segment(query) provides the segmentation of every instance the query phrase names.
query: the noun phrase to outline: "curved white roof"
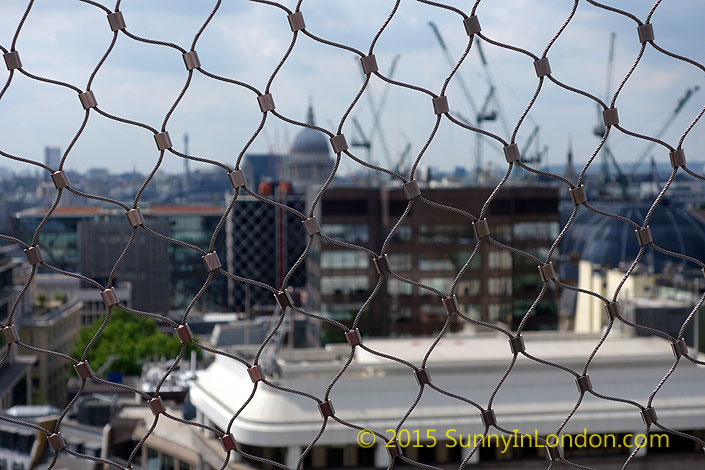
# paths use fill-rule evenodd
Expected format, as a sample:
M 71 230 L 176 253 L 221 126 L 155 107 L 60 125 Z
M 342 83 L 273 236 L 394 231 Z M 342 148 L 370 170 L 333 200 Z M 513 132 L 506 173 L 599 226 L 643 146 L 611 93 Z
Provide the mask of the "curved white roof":
M 415 399 L 419 389 L 411 370 L 395 362 L 380 358 L 357 348 L 356 358 L 330 394 L 336 415 L 342 419 L 383 433 L 396 425 Z M 499 424 L 508 429 L 549 434 L 555 431 L 579 397 L 574 378 L 566 372 L 534 362 L 520 356 L 514 369 L 498 394 L 493 405 Z M 446 390 L 476 401 L 484 408 L 490 395 L 512 358 L 505 336 L 477 336 L 444 339 L 429 358 L 428 367 L 432 383 Z M 674 362 L 670 344 L 659 338 L 614 336 L 607 340 L 591 365 L 589 373 L 595 390 L 603 394 L 629 398 L 642 404 Z M 323 423 L 314 400 L 259 384 L 253 400 L 240 415 L 233 428 L 234 439 L 245 444 L 269 447 L 308 445 Z M 193 404 L 218 427 L 225 429 L 230 419 L 251 394 L 253 386 L 243 365 L 218 355 L 216 360 L 191 388 L 190 395 Z M 677 429 L 700 428 L 705 420 L 705 374 L 683 359 L 654 402 L 661 423 Z M 404 427 L 408 429 L 437 429 L 440 434 L 451 428 L 463 433 L 481 433 L 483 429 L 477 408 L 425 387 L 422 399 Z M 280 360 L 281 374 L 275 383 L 323 398 L 327 385 L 342 366 L 350 347 L 343 345 L 325 350 L 298 351 L 299 355 L 310 356 L 294 362 Z M 567 433 L 581 432 L 586 427 L 591 432 L 641 432 L 645 429 L 636 407 L 587 396 L 566 428 Z M 569 339 L 560 335 L 539 335 L 525 334 L 526 352 L 580 371 L 599 338 L 593 336 Z M 366 339 L 365 345 L 375 350 L 401 357 L 418 366 L 433 339 Z M 330 420 L 319 444 L 354 444 L 357 432 Z M 330 359 L 339 348 L 340 359 Z M 326 361 L 316 361 L 317 356 L 329 356 Z

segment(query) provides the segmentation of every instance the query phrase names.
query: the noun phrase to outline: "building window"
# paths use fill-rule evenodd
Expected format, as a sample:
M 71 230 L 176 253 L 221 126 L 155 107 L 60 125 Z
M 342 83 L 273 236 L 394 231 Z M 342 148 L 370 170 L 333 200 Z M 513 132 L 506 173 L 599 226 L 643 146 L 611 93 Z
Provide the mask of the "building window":
M 366 291 L 369 287 L 369 279 L 367 275 L 355 275 L 351 276 L 321 276 L 320 289 L 322 295 L 345 294 L 351 294 Z
M 412 239 L 412 227 L 407 225 L 403 225 L 398 227 L 391 239 L 391 244 L 398 243 L 411 243 Z M 386 236 L 390 233 L 393 227 L 389 227 L 386 232 Z
M 507 320 L 507 316 L 511 315 L 512 309 L 511 304 L 506 304 L 492 303 L 488 305 L 488 321 L 501 321 L 503 322 Z
M 490 251 L 487 253 L 488 259 L 488 269 L 512 269 L 512 257 L 510 252 L 506 251 Z
M 419 262 L 419 269 L 422 271 L 445 271 L 454 269 L 454 265 L 450 257 L 449 253 L 424 253 L 420 255 Z
M 501 225 L 496 225 L 491 227 L 491 236 L 495 239 L 502 242 L 510 242 L 512 234 L 512 229 L 511 225 L 503 224 L 499 224 Z
M 321 233 L 330 238 L 349 243 L 361 244 L 365 244 L 369 242 L 369 231 L 367 225 L 355 224 L 323 224 L 321 228 Z
M 487 280 L 488 281 L 487 286 L 488 294 L 493 296 L 500 295 L 512 295 L 512 281 L 511 277 L 492 277 Z
M 420 306 L 420 311 L 422 315 L 429 316 L 444 316 L 448 314 L 442 304 L 438 303 L 439 304 L 426 304 Z
M 528 294 L 530 295 L 541 289 L 543 283 L 538 273 L 524 273 L 522 274 L 516 274 L 513 279 L 513 285 L 514 291 L 518 294 Z
M 147 448 L 147 467 L 150 468 L 159 468 L 160 464 L 159 455 L 157 451 L 155 449 L 151 448 Z
M 478 305 L 469 304 L 465 303 L 461 303 L 459 306 L 461 311 L 467 316 L 472 319 L 477 320 L 481 320 L 481 313 Z
M 395 296 L 405 296 L 412 295 L 413 286 L 405 282 L 400 281 L 396 279 L 391 278 L 387 280 L 387 294 Z
M 392 323 L 399 322 L 409 322 L 412 318 L 412 311 L 411 307 L 407 306 L 392 306 L 390 309 L 389 318 Z
M 513 264 L 516 267 L 536 267 L 537 265 L 536 261 L 526 256 L 519 254 L 512 254 Z M 548 254 L 548 248 L 540 247 L 523 250 L 535 256 L 541 260 L 545 260 Z
M 559 226 L 558 222 L 518 222 L 513 225 L 513 238 L 516 240 L 554 240 L 559 235 Z
M 467 225 L 419 225 L 419 241 L 422 243 L 443 243 L 450 244 L 474 242 L 474 234 L 471 227 L 468 223 Z
M 481 283 L 479 279 L 471 279 L 467 280 L 461 280 L 458 284 L 457 295 L 467 297 L 476 296 L 480 295 L 481 287 Z
M 344 449 L 340 447 L 325 447 L 326 457 L 326 468 L 343 468 L 344 464 Z
M 167 455 L 162 455 L 161 466 L 161 470 L 175 470 L 175 462 L 174 457 Z
M 323 304 L 322 309 L 326 317 L 340 321 L 353 320 L 360 309 L 361 305 L 357 303 L 334 303 L 332 304 Z
M 419 259 L 419 269 L 422 271 L 452 271 L 457 272 L 465 264 L 472 253 L 468 251 L 458 251 L 456 252 L 443 252 L 421 253 Z M 481 266 L 481 256 L 478 252 L 469 267 L 469 269 L 479 269 Z
M 369 265 L 369 256 L 362 252 L 353 250 L 333 250 L 329 251 L 323 251 L 321 254 L 320 264 L 322 269 L 366 269 Z
M 420 283 L 436 289 L 441 292 L 446 292 L 450 287 L 452 285 L 453 279 L 452 277 L 430 277 L 428 278 L 421 278 L 419 281 Z M 419 292 L 420 295 L 431 295 L 438 296 L 436 293 L 420 287 Z
M 411 271 L 413 268 L 413 261 L 411 253 L 392 253 L 388 255 L 391 268 L 394 272 Z
M 369 212 L 368 207 L 368 201 L 365 199 L 333 199 L 324 197 L 322 201 L 322 216 L 336 216 L 341 214 L 367 216 Z

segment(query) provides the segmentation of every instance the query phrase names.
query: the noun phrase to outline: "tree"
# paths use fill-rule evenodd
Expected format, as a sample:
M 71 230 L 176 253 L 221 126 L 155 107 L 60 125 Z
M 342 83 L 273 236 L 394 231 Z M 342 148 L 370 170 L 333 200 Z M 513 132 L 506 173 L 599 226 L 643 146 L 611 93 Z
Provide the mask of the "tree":
M 157 360 L 163 357 L 170 358 L 175 358 L 181 350 L 181 344 L 178 338 L 158 331 L 156 321 L 130 313 L 116 306 L 113 310 L 109 321 L 88 353 L 87 358 L 93 370 L 97 370 L 114 354 L 116 358 L 108 371 L 120 372 L 125 375 L 140 375 L 142 371 L 142 363 L 148 360 Z M 101 316 L 92 325 L 81 328 L 74 346 L 73 356 L 79 359 L 104 320 Z M 188 345 L 187 352 L 195 348 L 191 345 Z

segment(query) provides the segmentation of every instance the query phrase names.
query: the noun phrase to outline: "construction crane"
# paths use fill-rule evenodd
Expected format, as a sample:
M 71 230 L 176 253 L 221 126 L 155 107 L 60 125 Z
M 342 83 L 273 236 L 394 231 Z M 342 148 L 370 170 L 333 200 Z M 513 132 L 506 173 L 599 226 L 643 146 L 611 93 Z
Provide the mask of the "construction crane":
M 367 151 L 369 162 L 369 158 L 371 146 L 371 141 L 369 140 L 356 117 L 352 116 L 352 121 L 357 133 L 351 141 L 351 146 L 365 148 Z M 398 173 L 402 172 L 403 163 L 410 152 L 412 146 L 405 134 L 402 133 L 402 137 L 406 140 L 406 144 L 395 163 L 390 164 L 390 169 Z
M 535 163 L 540 164 L 543 158 L 548 152 L 548 145 L 541 146 L 538 139 L 540 128 L 540 126 L 536 125 L 535 126 L 521 150 L 521 155 L 526 155 L 526 157 L 522 158 L 522 161 L 526 163 Z M 530 155 L 529 151 L 531 144 L 536 140 L 536 149 L 532 156 L 527 156 Z
M 618 184 L 624 200 L 628 200 L 629 198 L 628 187 L 629 189 L 630 178 L 622 172 L 621 168 L 618 163 L 617 160 L 609 147 L 605 146 L 604 151 L 607 156 L 614 166 L 617 174 L 614 181 Z
M 455 73 L 454 80 L 459 86 L 468 104 L 474 115 L 474 122 L 464 117 L 458 112 L 452 113 L 469 126 L 482 129 L 485 122 L 493 122 L 499 120 L 506 135 L 511 133 L 501 104 L 490 68 L 479 40 L 475 40 L 474 45 L 479 54 L 484 73 L 484 78 L 489 89 L 481 107 L 478 107 L 471 94 L 468 87 L 459 70 Z M 478 132 L 476 136 L 476 178 L 481 175 L 483 164 L 483 151 L 484 135 Z M 440 46 L 449 65 L 454 67 L 455 63 L 437 26 L 432 22 L 428 22 Z M 540 151 L 538 149 L 534 157 L 523 161 L 539 162 L 542 156 L 547 152 L 548 147 Z
M 615 182 L 619 187 L 624 200 L 630 199 L 628 191 L 630 179 L 621 169 L 610 147 L 608 142 L 605 142 L 601 150 L 602 156 L 602 179 L 605 184 L 610 181 L 610 162 L 614 166 L 616 173 Z M 610 43 L 608 51 L 608 56 L 604 99 L 607 104 L 610 100 L 611 85 L 614 67 L 614 54 L 616 37 L 616 33 L 612 32 L 610 38 Z M 606 131 L 602 113 L 603 109 L 599 103 L 596 103 L 597 117 L 597 123 L 593 130 L 595 136 L 602 138 Z
M 460 112 L 461 111 L 453 110 L 449 113 L 458 120 L 467 125 L 472 126 L 470 119 Z M 489 139 L 487 143 L 492 150 L 499 156 L 504 157 L 503 149 L 498 145 L 494 139 Z
M 353 146 L 362 147 L 367 149 L 367 161 L 371 163 L 371 149 L 374 140 L 378 135 L 385 158 L 387 164 L 390 168 L 399 165 L 392 157 L 385 135 L 381 129 L 381 116 L 386 104 L 390 87 L 389 83 L 387 83 L 378 102 L 374 98 L 373 94 L 368 89 L 365 94 L 369 104 L 373 119 L 371 129 L 369 133 L 364 132 L 358 120 L 354 116 L 352 119 L 358 135 L 351 144 Z M 387 76 L 390 80 L 394 75 L 399 60 L 401 56 L 398 54 L 393 57 Z
M 608 54 L 605 91 L 603 97 L 604 102 L 608 103 L 610 100 L 610 94 L 614 65 L 614 56 L 616 33 L 611 32 Z M 601 151 L 602 155 L 602 178 L 605 183 L 609 181 L 609 167 L 611 151 L 606 141 Z M 605 135 L 606 129 L 603 118 L 603 107 L 598 103 L 596 103 L 597 119 L 597 123 L 593 130 L 594 135 L 601 138 Z
M 366 149 L 367 153 L 367 161 L 370 161 L 371 146 L 371 142 L 366 135 L 359 122 L 355 116 L 352 117 L 352 122 L 356 130 L 357 134 L 352 137 L 350 145 L 353 147 L 361 147 Z
M 412 144 L 407 135 L 402 131 L 404 130 L 398 129 L 402 140 L 406 142 L 404 147 L 399 154 L 396 165 L 393 169 L 396 172 L 402 174 L 409 168 L 405 163 L 406 159 L 410 153 L 412 148 Z
M 510 129 L 499 97 L 495 92 L 496 88 L 494 84 L 495 82 L 487 60 L 483 51 L 482 43 L 479 40 L 474 43 L 480 57 L 482 66 L 485 73 L 485 79 L 492 92 L 492 99 L 497 109 L 497 113 L 505 135 L 510 135 Z
M 609 172 L 610 162 L 613 165 L 617 173 L 615 181 L 619 186 L 624 199 L 628 199 L 628 187 L 631 179 L 630 175 L 634 175 L 643 162 L 649 155 L 656 143 L 651 140 L 637 159 L 629 174 L 625 174 L 621 169 L 607 141 L 601 150 L 603 155 L 602 164 L 602 169 L 603 179 L 606 183 L 610 179 Z M 685 93 L 679 100 L 675 108 L 656 134 L 655 137 L 659 140 L 672 124 L 692 95 L 698 91 L 700 87 L 696 86 L 687 89 Z M 604 101 L 609 103 L 612 77 L 614 65 L 614 54 L 616 34 L 611 33 L 607 67 L 607 74 Z M 602 116 L 602 107 L 597 103 L 597 124 L 593 130 L 595 135 L 602 138 L 606 130 Z
M 456 72 L 455 79 L 462 91 L 474 115 L 478 116 L 480 112 L 470 93 L 468 88 L 464 80 L 459 72 Z M 435 36 L 438 41 L 441 48 L 448 63 L 453 67 L 455 66 L 455 62 L 450 53 L 443 39 L 437 26 L 432 21 L 427 22 L 433 31 Z
M 699 91 L 699 86 L 695 85 L 694 87 L 687 89 L 682 97 L 678 101 L 675 108 L 671 114 L 666 120 L 655 136 L 655 138 L 660 139 L 670 127 L 687 102 L 689 101 L 693 94 Z M 649 155 L 656 144 L 656 142 L 650 141 L 643 152 L 638 158 L 632 168 L 631 174 L 634 174 Z
M 660 180 L 655 161 L 653 154 L 650 159 L 650 165 L 652 180 L 653 183 L 657 184 Z
M 410 152 L 412 147 L 411 142 L 407 141 L 407 143 L 405 147 L 402 151 L 400 155 L 400 157 L 398 161 L 399 162 L 397 168 L 395 168 L 395 171 L 400 172 L 403 166 L 403 163 L 406 158 Z
M 495 92 L 495 88 L 493 84 L 489 84 L 489 91 L 483 103 L 482 108 L 478 108 L 460 72 L 456 71 L 454 78 L 458 84 L 475 117 L 474 124 L 466 120 L 466 123 L 471 126 L 480 129 L 485 121 L 493 121 L 497 119 L 497 112 L 494 110 L 490 111 L 489 107 Z M 455 67 L 455 62 L 449 51 L 445 42 L 437 26 L 432 21 L 428 22 L 441 48 L 448 63 L 451 67 Z M 476 178 L 479 179 L 482 169 L 482 134 L 477 132 L 476 141 Z M 485 62 L 484 54 L 480 55 L 484 64 Z

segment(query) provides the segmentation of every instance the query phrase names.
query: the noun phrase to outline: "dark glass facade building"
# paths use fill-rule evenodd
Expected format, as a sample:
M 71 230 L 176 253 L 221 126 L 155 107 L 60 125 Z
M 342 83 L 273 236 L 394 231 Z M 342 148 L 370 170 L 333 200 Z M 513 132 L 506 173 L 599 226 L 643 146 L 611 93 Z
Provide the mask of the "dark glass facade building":
M 273 206 L 254 197 L 245 195 L 239 197 L 228 217 L 226 227 L 227 265 L 228 271 L 236 275 L 258 281 L 279 288 L 288 271 L 297 261 L 303 252 L 309 239 L 298 216 L 290 212 Z M 240 281 L 227 279 L 228 305 L 231 310 L 252 314 L 253 310 L 266 306 L 275 307 L 274 297 L 269 290 Z M 280 194 L 276 189 L 272 199 L 300 212 L 306 212 L 306 196 L 299 194 Z M 303 262 L 292 274 L 287 285 L 294 288 L 300 288 L 306 286 L 307 264 Z
M 99 207 L 59 207 L 47 222 L 40 234 L 38 243 L 47 262 L 67 271 L 87 273 L 96 278 L 107 279 L 111 268 L 124 248 L 132 231 L 123 212 Z M 193 298 L 205 282 L 207 274 L 200 254 L 189 248 L 162 240 L 139 229 L 137 237 L 138 250 L 130 255 L 118 272 L 118 279 L 133 282 L 133 307 L 153 311 L 183 310 Z M 154 230 L 168 236 L 208 250 L 212 236 L 225 208 L 209 205 L 160 205 L 142 209 L 147 225 Z M 225 310 L 227 293 L 226 282 L 222 276 L 215 276 L 196 308 L 203 311 Z M 29 243 L 47 208 L 34 208 L 20 212 L 13 220 L 16 236 Z M 222 233 L 215 241 L 214 248 L 223 262 L 226 257 L 225 237 Z M 79 243 L 78 235 L 81 224 L 83 237 L 91 243 Z

